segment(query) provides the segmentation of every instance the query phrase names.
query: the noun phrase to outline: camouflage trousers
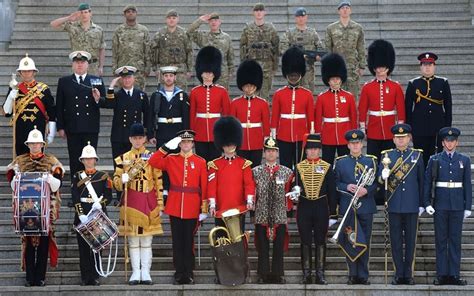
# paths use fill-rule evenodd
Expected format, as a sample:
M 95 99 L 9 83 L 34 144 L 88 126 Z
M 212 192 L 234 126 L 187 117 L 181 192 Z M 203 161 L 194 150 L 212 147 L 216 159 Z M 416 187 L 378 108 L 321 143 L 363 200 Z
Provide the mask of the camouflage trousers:
M 301 86 L 308 89 L 314 94 L 315 90 L 315 72 L 314 65 L 306 64 L 306 73 L 301 82 Z
M 356 71 L 357 70 L 349 70 L 348 68 L 347 74 L 348 72 L 348 76 L 346 81 L 342 86 L 343 89 L 353 94 L 356 102 L 356 105 L 358 105 L 359 98 L 360 92 L 360 77 Z
M 264 61 L 260 61 L 256 60 L 260 65 L 262 67 L 263 73 L 263 80 L 262 87 L 260 90 L 258 95 L 262 98 L 266 99 L 271 104 L 270 91 L 272 87 L 272 83 L 274 74 L 274 69 L 273 71 L 274 64 L 272 60 Z

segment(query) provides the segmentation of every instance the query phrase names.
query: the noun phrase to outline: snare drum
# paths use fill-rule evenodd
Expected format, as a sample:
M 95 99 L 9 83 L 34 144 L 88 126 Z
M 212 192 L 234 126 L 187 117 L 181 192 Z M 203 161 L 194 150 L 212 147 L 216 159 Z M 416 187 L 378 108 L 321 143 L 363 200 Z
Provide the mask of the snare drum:
M 118 229 L 115 223 L 111 221 L 103 211 L 99 210 L 94 210 L 87 215 L 87 220 L 86 222 L 74 227 L 75 229 L 83 238 L 89 245 L 94 252 L 98 252 L 110 245 L 113 241 L 118 235 Z
M 17 174 L 14 180 L 13 205 L 13 213 L 15 233 L 23 235 L 48 235 L 50 224 L 50 188 L 46 181 L 48 173 L 42 172 L 27 172 Z

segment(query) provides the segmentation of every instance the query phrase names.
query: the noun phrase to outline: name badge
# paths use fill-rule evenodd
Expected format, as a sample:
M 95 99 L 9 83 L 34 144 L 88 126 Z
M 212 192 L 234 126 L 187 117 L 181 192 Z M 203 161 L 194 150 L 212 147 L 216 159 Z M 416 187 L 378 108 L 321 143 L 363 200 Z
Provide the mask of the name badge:
M 320 166 L 316 166 L 315 169 L 315 173 L 320 173 L 320 174 L 324 173 L 324 168 Z
M 340 99 L 341 103 L 346 103 L 346 98 L 343 96 L 341 96 Z

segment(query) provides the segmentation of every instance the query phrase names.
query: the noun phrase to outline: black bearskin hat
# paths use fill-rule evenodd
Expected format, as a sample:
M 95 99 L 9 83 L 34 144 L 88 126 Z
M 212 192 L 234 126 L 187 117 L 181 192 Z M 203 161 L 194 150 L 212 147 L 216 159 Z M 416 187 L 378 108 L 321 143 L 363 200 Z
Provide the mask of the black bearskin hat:
M 220 78 L 221 72 L 222 55 L 219 49 L 212 46 L 206 46 L 201 49 L 198 53 L 196 58 L 195 67 L 196 75 L 200 82 L 203 83 L 203 80 L 201 76 L 203 72 L 210 72 L 214 73 L 214 77 L 213 82 L 216 82 Z
M 379 39 L 373 41 L 368 48 L 368 67 L 370 72 L 375 76 L 375 69 L 378 67 L 388 67 L 388 75 L 390 75 L 394 69 L 395 65 L 395 51 L 393 45 L 389 42 L 383 39 Z
M 219 119 L 215 124 L 213 130 L 214 139 L 214 143 L 217 148 L 222 151 L 222 146 L 236 145 L 238 149 L 241 145 L 243 135 L 242 126 L 239 120 L 232 116 L 224 116 Z
M 252 60 L 244 60 L 239 66 L 237 73 L 237 87 L 241 90 L 244 85 L 249 84 L 256 85 L 257 91 L 261 89 L 262 84 L 263 80 L 263 71 L 260 65 L 256 61 Z
M 306 63 L 303 52 L 300 48 L 296 47 L 292 47 L 285 51 L 282 57 L 282 73 L 285 78 L 292 73 L 299 73 L 303 77 L 306 72 Z
M 329 82 L 330 78 L 335 77 L 340 77 L 343 84 L 347 79 L 347 70 L 345 62 L 342 56 L 336 53 L 332 53 L 324 56 L 321 61 L 321 75 L 323 83 L 327 86 L 329 86 Z

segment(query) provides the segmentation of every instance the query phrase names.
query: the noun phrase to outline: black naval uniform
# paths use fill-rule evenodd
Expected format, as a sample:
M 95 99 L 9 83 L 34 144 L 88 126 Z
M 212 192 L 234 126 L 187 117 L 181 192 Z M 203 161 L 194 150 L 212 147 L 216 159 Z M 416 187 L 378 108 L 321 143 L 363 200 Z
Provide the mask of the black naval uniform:
M 91 210 L 93 201 L 85 183 L 80 176 L 83 171 L 82 169 L 72 176 L 72 200 L 76 210 L 74 221 L 74 225 L 79 225 L 81 222 L 79 218 L 80 215 L 87 215 Z M 94 254 L 90 247 L 78 232 L 77 234 L 77 238 L 79 249 L 80 266 L 82 283 L 85 285 L 94 285 L 99 277 L 95 269 Z M 102 210 L 106 213 L 106 207 L 110 202 L 112 198 L 112 181 L 106 172 L 94 170 L 86 173 L 98 197 L 103 196 L 102 202 Z
M 98 135 L 100 127 L 100 108 L 103 104 L 105 97 L 105 89 L 102 78 L 86 74 L 81 84 L 73 73 L 72 75 L 61 77 L 58 81 L 57 96 L 56 94 L 57 126 L 58 130 L 64 129 L 67 136 L 67 140 L 70 168 L 71 175 L 80 170 L 84 169 L 83 165 L 79 160 L 83 147 L 90 143 L 93 147 L 97 149 Z M 97 104 L 92 95 L 92 84 L 100 91 L 101 100 Z

